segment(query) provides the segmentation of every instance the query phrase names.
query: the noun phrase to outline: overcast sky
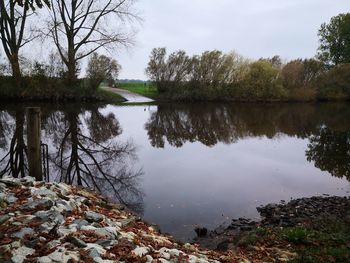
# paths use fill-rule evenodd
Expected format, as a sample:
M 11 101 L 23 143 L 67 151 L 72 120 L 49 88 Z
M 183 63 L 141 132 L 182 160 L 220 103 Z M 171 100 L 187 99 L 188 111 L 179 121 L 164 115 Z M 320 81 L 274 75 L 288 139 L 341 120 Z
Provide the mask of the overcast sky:
M 323 22 L 328 22 L 332 16 L 342 13 L 350 12 L 350 0 L 214 0 L 139 0 L 135 7 L 139 10 L 144 21 L 140 27 L 136 39 L 136 46 L 127 51 L 121 49 L 118 55 L 118 60 L 124 68 L 119 78 L 131 78 L 146 79 L 144 72 L 151 50 L 155 47 L 167 47 L 169 52 L 182 49 L 191 54 L 199 54 L 204 51 L 216 49 L 228 52 L 233 50 L 249 58 L 270 57 L 277 54 L 286 59 L 312 57 L 316 54 L 318 43 L 317 31 Z

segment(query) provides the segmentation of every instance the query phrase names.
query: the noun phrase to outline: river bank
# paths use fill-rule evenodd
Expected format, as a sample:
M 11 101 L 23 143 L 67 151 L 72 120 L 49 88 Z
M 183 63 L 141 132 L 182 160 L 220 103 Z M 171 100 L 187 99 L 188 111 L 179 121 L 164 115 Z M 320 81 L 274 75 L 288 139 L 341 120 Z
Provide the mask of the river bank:
M 98 194 L 64 184 L 37 182 L 27 177 L 22 180 L 6 177 L 0 180 L 0 261 L 17 263 L 28 262 L 39 262 L 43 263 L 56 262 L 121 262 L 218 262 L 217 260 L 229 262 L 234 259 L 225 260 L 220 254 L 207 250 L 202 250 L 197 246 L 189 244 L 178 244 L 171 237 L 163 236 L 153 227 L 147 224 L 119 205 L 110 203 Z
M 292 262 L 349 262 L 350 258 L 350 197 L 325 196 L 295 199 L 288 202 L 282 200 L 280 204 L 269 204 L 265 206 L 256 207 L 261 217 L 261 221 L 255 221 L 245 218 L 234 219 L 229 223 L 221 226 L 202 237 L 198 237 L 195 241 L 199 243 L 202 247 L 222 251 L 235 251 L 236 253 L 244 249 L 253 255 L 258 251 L 267 253 L 260 260 L 266 261 L 270 262 L 272 252 L 279 249 L 288 248 L 290 253 L 286 253 L 293 258 Z
M 260 222 L 253 222 L 246 219 L 234 220 L 229 227 L 211 232 L 207 238 L 196 240 L 204 246 L 193 244 L 185 244 L 175 241 L 172 237 L 160 234 L 156 227 L 149 225 L 120 205 L 111 203 L 97 193 L 60 183 L 35 182 L 32 178 L 16 179 L 5 176 L 0 182 L 0 261 L 17 263 L 28 262 L 95 262 L 100 263 L 121 262 L 245 262 L 302 262 L 308 261 L 296 261 L 302 256 L 298 246 L 309 247 L 309 230 L 302 228 L 286 228 L 280 227 L 287 222 L 289 226 L 307 227 L 307 223 L 299 222 L 299 218 L 311 218 L 305 212 L 311 207 L 310 213 L 321 223 L 321 215 L 332 215 L 326 218 L 339 217 L 345 223 L 349 218 L 349 198 L 327 197 L 326 202 L 320 198 L 295 200 L 287 204 L 271 205 L 260 208 L 261 213 L 266 217 Z M 333 232 L 333 242 L 343 242 L 349 246 L 349 224 L 343 228 L 344 236 L 336 236 L 339 232 Z M 209 244 L 219 250 L 207 249 Z M 337 226 L 330 224 L 327 229 Z M 337 259 L 329 256 L 325 259 Z M 299 217 L 291 216 L 292 212 Z M 285 220 L 286 213 L 289 219 Z M 321 239 L 316 242 L 325 242 Z

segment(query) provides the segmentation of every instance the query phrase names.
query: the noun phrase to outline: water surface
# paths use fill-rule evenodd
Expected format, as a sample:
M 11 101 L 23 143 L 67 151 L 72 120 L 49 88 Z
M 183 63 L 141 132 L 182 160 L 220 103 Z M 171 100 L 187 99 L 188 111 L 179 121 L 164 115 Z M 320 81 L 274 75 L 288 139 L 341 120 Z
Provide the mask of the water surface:
M 178 104 L 143 106 L 120 106 L 93 104 L 39 105 L 42 109 L 42 142 L 49 146 L 50 179 L 90 187 L 117 201 L 124 203 L 148 221 L 159 225 L 162 231 L 186 241 L 194 236 L 193 228 L 197 225 L 214 228 L 231 218 L 244 217 L 258 217 L 256 207 L 260 205 L 295 198 L 326 194 L 335 195 L 348 195 L 350 190 L 350 104 L 225 104 L 201 103 L 197 104 Z M 27 172 L 25 107 L 34 105 L 0 105 L 0 169 L 3 173 L 21 176 Z

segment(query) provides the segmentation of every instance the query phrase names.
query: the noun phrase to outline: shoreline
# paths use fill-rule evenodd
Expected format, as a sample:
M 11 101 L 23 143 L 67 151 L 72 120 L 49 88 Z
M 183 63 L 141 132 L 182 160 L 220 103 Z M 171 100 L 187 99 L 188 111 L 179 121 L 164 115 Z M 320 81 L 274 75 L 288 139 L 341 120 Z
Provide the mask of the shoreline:
M 290 234 L 289 239 L 285 239 L 286 231 L 294 231 L 302 227 L 315 226 L 325 218 L 334 220 L 334 216 L 339 217 L 346 223 L 345 234 L 350 235 L 350 202 L 350 197 L 319 197 L 296 199 L 288 203 L 272 204 L 259 208 L 260 213 L 265 216 L 261 221 L 257 222 L 242 218 L 234 221 L 226 228 L 222 227 L 210 232 L 207 237 L 194 240 L 200 245 L 178 242 L 170 236 L 160 234 L 156 226 L 147 223 L 120 205 L 109 202 L 101 195 L 79 187 L 75 187 L 60 183 L 35 182 L 33 178 L 16 179 L 11 177 L 4 177 L 0 182 L 0 261 L 17 263 L 32 262 L 50 263 L 59 262 L 86 262 L 109 263 L 122 261 L 147 263 L 158 262 L 198 262 L 202 263 L 233 262 L 285 262 L 300 258 L 300 252 L 298 245 L 308 246 L 306 242 L 307 237 Z M 291 216 L 293 208 L 299 211 Z M 308 219 L 315 218 L 313 223 Z M 315 211 L 307 211 L 312 207 Z

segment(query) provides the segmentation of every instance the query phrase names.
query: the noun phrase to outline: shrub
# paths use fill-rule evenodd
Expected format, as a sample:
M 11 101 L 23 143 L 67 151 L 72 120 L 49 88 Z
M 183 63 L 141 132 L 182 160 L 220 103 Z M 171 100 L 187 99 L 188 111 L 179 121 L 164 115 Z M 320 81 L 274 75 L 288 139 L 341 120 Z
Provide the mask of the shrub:
M 121 67 L 116 60 L 115 60 L 103 55 L 98 55 L 97 53 L 93 53 L 93 54 L 89 61 L 87 69 L 87 78 L 89 79 L 90 83 L 90 88 L 96 90 L 103 81 L 107 81 L 109 85 L 112 85 L 117 80 Z
M 342 99 L 350 99 L 350 64 L 342 64 L 344 65 L 339 65 L 332 68 L 319 77 L 317 81 L 317 95 L 319 99 L 327 100 Z

